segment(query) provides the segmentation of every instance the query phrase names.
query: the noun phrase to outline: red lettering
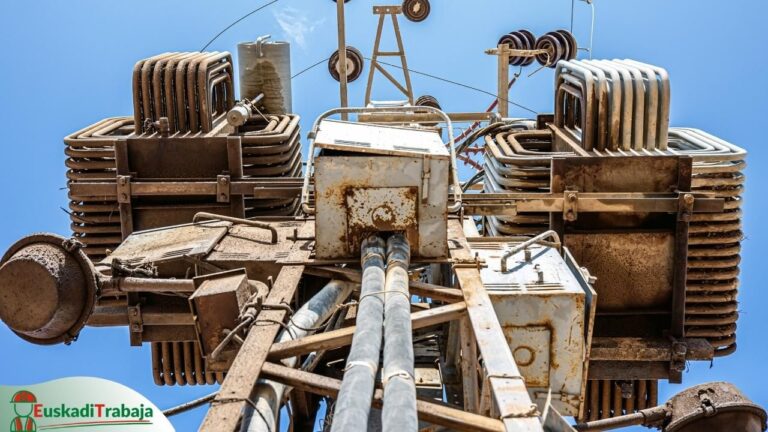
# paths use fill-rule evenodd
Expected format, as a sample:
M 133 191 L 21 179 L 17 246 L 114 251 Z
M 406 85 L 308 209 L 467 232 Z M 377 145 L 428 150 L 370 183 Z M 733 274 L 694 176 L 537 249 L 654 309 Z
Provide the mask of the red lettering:
M 94 404 L 97 410 L 97 417 L 102 417 L 102 410 L 105 406 L 105 404 Z
M 42 417 L 42 404 L 35 404 L 33 407 L 33 416 L 38 418 Z

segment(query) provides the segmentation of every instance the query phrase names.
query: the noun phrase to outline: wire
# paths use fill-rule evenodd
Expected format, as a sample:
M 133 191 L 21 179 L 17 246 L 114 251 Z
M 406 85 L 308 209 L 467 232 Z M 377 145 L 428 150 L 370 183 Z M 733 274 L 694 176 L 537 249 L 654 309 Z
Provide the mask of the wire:
M 331 57 L 327 57 L 315 63 L 290 77 L 293 79 L 312 69 L 321 64 L 329 60 L 330 58 Z
M 204 46 L 200 50 L 201 53 L 207 48 L 217 39 L 224 33 L 231 28 L 250 16 L 259 11 L 275 3 L 280 0 L 273 0 L 255 9 L 233 22 L 221 31 L 216 35 Z
M 417 71 L 409 68 L 406 70 L 411 73 L 428 77 L 475 91 L 498 98 L 498 95 L 472 86 L 448 79 L 437 76 L 424 72 Z M 539 114 L 536 111 L 525 106 L 502 97 L 501 100 L 520 108 L 535 114 Z M 397 68 L 403 70 L 403 67 L 379 60 L 377 60 L 378 63 Z M 367 60 L 372 61 L 372 59 L 365 57 Z
M 575 4 L 575 0 L 571 0 L 571 6 L 570 25 L 570 32 L 573 33 L 574 21 Z

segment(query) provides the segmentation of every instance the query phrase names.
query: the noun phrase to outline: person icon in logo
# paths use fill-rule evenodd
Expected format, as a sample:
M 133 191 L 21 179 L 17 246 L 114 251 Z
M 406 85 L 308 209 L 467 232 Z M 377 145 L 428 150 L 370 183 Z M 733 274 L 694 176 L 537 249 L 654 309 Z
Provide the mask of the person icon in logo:
M 16 416 L 12 420 L 10 427 L 10 432 L 36 432 L 37 430 L 35 419 L 31 416 L 33 409 L 33 404 L 37 402 L 35 395 L 27 390 L 22 390 L 15 393 L 11 400 Z

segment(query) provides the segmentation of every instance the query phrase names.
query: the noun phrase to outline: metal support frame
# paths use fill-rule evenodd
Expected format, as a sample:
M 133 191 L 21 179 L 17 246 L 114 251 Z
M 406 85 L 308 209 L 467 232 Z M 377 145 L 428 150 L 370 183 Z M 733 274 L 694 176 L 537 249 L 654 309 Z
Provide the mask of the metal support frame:
M 531 400 L 526 388 L 525 383 L 515 362 L 495 312 L 490 298 L 483 285 L 478 267 L 460 266 L 454 268 L 454 273 L 467 305 L 468 320 L 477 343 L 479 352 L 484 361 L 485 373 L 494 403 L 490 410 L 497 413 L 504 423 L 505 429 L 509 431 L 543 431 L 536 405 Z M 471 250 L 464 235 L 461 220 L 450 220 L 448 226 L 450 239 L 454 245 L 451 251 L 451 257 L 455 260 L 466 261 L 472 259 Z
M 345 1 L 337 1 L 337 21 L 338 41 L 339 63 L 340 68 L 339 72 L 340 76 L 340 107 L 348 107 L 348 90 L 347 67 L 346 42 L 345 27 Z M 346 120 L 346 114 L 342 114 L 342 119 Z
M 377 70 L 385 77 L 401 92 L 407 97 L 409 105 L 414 105 L 413 91 L 404 46 L 401 35 L 397 15 L 402 13 L 402 6 L 373 6 L 373 13 L 379 16 L 376 37 L 373 49 L 366 90 L 365 99 L 365 106 L 369 106 L 371 102 L 371 96 L 374 77 Z M 385 51 L 380 51 L 381 38 L 386 14 L 391 17 L 394 33 L 398 48 L 398 51 L 393 52 Z M 403 73 L 405 84 L 401 84 L 396 78 L 379 64 L 378 59 L 380 57 L 399 57 Z

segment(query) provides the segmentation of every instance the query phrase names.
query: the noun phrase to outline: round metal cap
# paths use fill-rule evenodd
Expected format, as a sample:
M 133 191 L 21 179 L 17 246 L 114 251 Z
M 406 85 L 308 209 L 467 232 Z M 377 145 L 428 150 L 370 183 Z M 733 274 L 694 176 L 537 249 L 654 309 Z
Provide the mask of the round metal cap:
M 700 431 L 721 432 L 732 431 L 755 432 L 761 432 L 766 430 L 766 413 L 764 409 L 755 404 L 740 392 L 734 385 L 724 382 L 712 382 L 691 387 L 677 394 L 666 403 L 672 413 L 671 420 L 663 430 L 667 432 L 696 432 Z
M 0 318 L 18 335 L 28 341 L 39 344 L 69 343 L 75 339 L 93 310 L 97 288 L 94 268 L 77 243 L 54 234 L 36 234 L 24 238 L 12 246 L 0 261 Z

